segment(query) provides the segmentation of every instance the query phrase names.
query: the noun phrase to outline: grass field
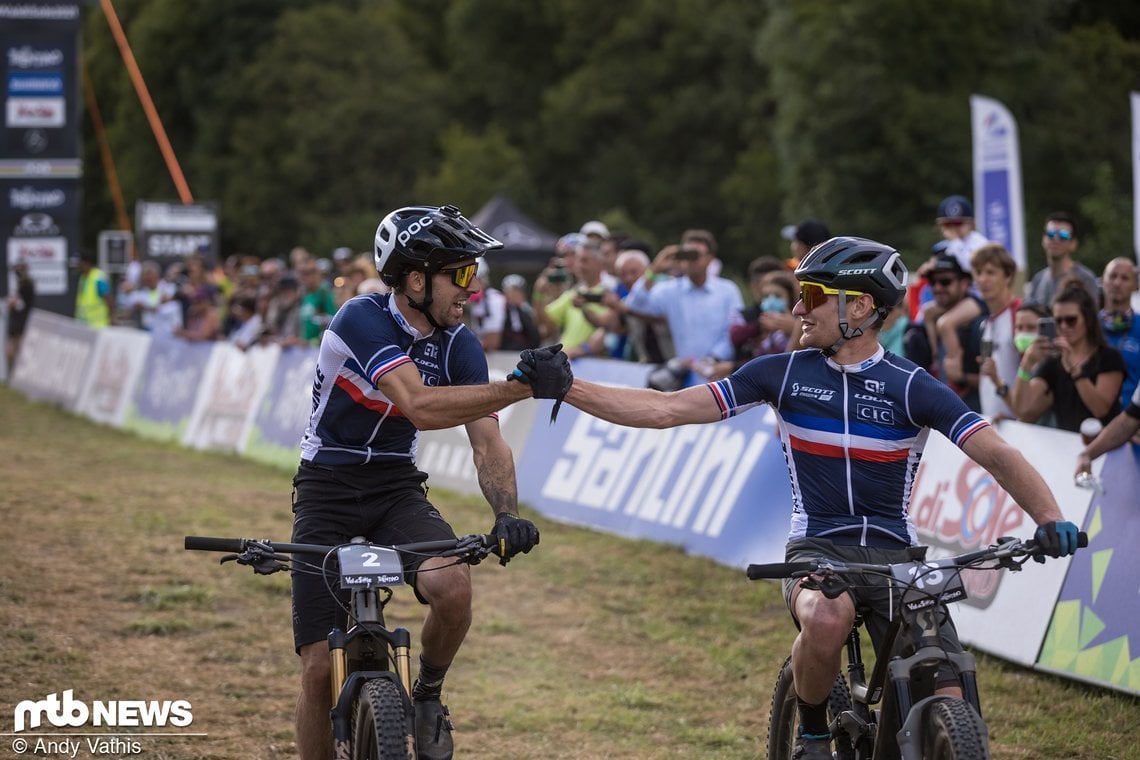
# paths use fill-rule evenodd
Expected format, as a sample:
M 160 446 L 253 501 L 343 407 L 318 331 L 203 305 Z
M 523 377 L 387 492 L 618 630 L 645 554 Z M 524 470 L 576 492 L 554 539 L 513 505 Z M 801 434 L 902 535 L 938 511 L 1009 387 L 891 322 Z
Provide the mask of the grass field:
M 194 723 L 178 731 L 207 734 L 169 738 L 143 735 L 123 756 L 170 760 L 295 757 L 291 722 L 298 660 L 292 651 L 287 576 L 262 577 L 233 564 L 218 566 L 217 555 L 182 551 L 185 534 L 236 535 L 288 539 L 290 474 L 229 456 L 188 451 L 103 428 L 0 387 L 0 543 L 0 732 L 11 732 L 16 703 L 73 688 L 77 700 L 188 700 Z M 456 725 L 457 758 L 761 758 L 770 689 L 794 633 L 774 582 L 748 583 L 740 571 L 649 542 L 633 542 L 536 518 L 542 532 L 541 546 L 504 568 L 488 561 L 472 570 L 476 585 L 475 624 L 445 687 Z M 1035 673 L 983 656 L 980 680 L 995 759 L 1140 758 L 1140 701 Z M 460 532 L 486 532 L 491 513 L 479 500 L 433 490 L 432 497 Z M 416 630 L 423 611 L 405 589 L 390 606 L 389 621 Z M 12 756 L 10 735 L 0 737 L 0 757 Z M 994 620 L 1017 636 L 1017 621 Z

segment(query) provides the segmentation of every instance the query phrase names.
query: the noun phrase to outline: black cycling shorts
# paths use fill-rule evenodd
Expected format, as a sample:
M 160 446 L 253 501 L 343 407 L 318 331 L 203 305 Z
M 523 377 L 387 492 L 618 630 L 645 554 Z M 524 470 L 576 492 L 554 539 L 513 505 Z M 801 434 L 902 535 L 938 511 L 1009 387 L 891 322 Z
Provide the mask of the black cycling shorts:
M 358 535 L 372 542 L 385 545 L 452 539 L 456 537 L 454 531 L 427 498 L 426 475 L 410 463 L 328 466 L 302 462 L 293 480 L 293 542 L 332 545 L 345 543 Z M 325 580 L 319 574 L 300 572 L 295 568 L 292 574 L 292 604 L 295 647 L 324 640 L 334 626 L 344 627 L 347 617 L 345 611 L 330 594 Z M 404 568 L 414 588 L 416 571 L 424 557 L 404 556 Z
M 890 622 L 887 612 L 891 610 L 891 589 L 888 579 L 873 573 L 842 576 L 852 584 L 847 591 L 859 615 L 863 617 L 865 627 L 876 649 L 886 633 Z M 837 544 L 826 539 L 804 538 L 791 541 L 786 547 L 786 562 L 795 562 L 824 557 L 852 563 L 887 564 L 910 561 L 907 549 L 891 549 Z M 938 627 L 947 651 L 957 653 L 963 650 L 952 620 L 948 614 Z M 783 579 L 784 598 L 795 621 L 795 615 L 792 606 L 792 591 L 804 579 Z M 938 686 L 958 680 L 950 668 L 943 666 L 938 673 Z M 898 613 L 897 602 L 893 610 Z

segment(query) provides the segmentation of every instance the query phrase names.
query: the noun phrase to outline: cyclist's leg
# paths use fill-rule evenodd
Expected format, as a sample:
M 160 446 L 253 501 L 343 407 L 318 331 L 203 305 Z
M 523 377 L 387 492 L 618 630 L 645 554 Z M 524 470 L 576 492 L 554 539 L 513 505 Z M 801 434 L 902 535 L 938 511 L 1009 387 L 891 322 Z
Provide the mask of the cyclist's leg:
M 325 640 L 301 646 L 299 652 L 302 663 L 301 689 L 295 708 L 295 721 L 298 755 L 301 760 L 327 760 L 332 747 L 332 729 L 329 717 L 331 707 L 329 650 Z

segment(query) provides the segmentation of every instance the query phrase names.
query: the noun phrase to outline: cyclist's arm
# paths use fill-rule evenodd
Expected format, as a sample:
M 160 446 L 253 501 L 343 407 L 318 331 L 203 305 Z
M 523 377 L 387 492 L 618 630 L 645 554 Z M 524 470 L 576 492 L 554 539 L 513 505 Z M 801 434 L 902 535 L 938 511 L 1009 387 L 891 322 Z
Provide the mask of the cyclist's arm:
M 962 451 L 992 474 L 997 481 L 1023 510 L 1039 525 L 1055 521 L 1063 521 L 1064 517 L 1050 489 L 1036 469 L 1031 466 L 1018 449 L 1008 443 L 991 427 L 985 427 L 971 435 L 962 445 Z
M 516 474 L 512 452 L 501 434 L 497 420 L 491 417 L 484 417 L 466 424 L 466 430 L 472 446 L 474 462 L 480 487 L 494 514 L 505 512 L 514 515 L 518 515 Z
M 419 430 L 443 429 L 477 420 L 520 400 L 530 397 L 530 387 L 522 383 L 501 381 L 486 384 L 445 386 L 425 386 L 413 362 L 406 362 L 380 377 L 377 382 L 379 388 L 412 423 Z
M 575 378 L 565 402 L 591 415 L 619 425 L 638 428 L 665 428 L 685 424 L 713 422 L 722 419 L 722 412 L 709 385 L 700 385 L 672 392 L 662 392 L 647 388 L 633 388 L 603 385 Z
M 1140 406 L 1132 405 L 1124 412 L 1117 415 L 1080 453 L 1077 460 L 1077 473 L 1091 471 L 1091 462 L 1100 456 L 1128 442 L 1140 429 Z

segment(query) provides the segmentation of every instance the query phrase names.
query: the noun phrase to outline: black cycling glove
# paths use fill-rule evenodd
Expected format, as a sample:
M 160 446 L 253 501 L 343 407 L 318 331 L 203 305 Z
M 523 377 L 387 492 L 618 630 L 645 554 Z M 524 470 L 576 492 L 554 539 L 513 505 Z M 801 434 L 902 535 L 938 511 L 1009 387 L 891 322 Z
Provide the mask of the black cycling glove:
M 562 344 L 553 345 L 536 349 L 526 349 L 520 353 L 520 359 L 516 368 L 507 378 L 529 384 L 534 398 L 555 400 L 550 422 L 554 422 L 563 399 L 569 391 L 573 381 L 573 374 L 568 357 L 562 350 Z
M 501 512 L 496 515 L 495 523 L 491 533 L 496 541 L 501 565 L 506 565 L 510 558 L 520 553 L 528 553 L 535 546 L 539 544 L 539 532 L 536 526 L 530 521 L 507 512 Z
M 1063 521 L 1055 521 L 1039 526 L 1036 530 L 1034 538 L 1039 547 L 1050 557 L 1059 557 L 1074 554 L 1078 547 L 1078 530 L 1076 525 L 1071 522 Z

